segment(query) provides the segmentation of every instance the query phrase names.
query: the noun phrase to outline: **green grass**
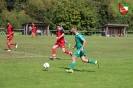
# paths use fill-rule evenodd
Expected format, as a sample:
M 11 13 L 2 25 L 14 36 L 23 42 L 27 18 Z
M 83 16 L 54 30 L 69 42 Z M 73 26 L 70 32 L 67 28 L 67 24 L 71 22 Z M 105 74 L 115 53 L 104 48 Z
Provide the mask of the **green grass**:
M 87 49 L 87 57 L 96 60 L 98 60 L 100 64 L 100 68 L 98 69 L 95 65 L 82 63 L 80 59 L 78 57 L 76 64 L 74 73 L 70 74 L 71 73 L 66 73 L 66 68 L 69 68 L 71 63 L 71 58 L 70 56 L 63 53 L 62 53 L 60 48 L 57 49 L 57 57 L 61 59 L 51 60 L 47 57 L 51 56 L 51 48 L 52 46 L 55 42 L 55 36 L 39 36 L 39 38 L 31 38 L 30 36 L 16 35 L 13 40 L 14 41 L 19 43 L 19 45 L 18 49 L 12 48 L 17 51 L 8 52 L 3 49 L 6 49 L 7 47 L 5 43 L 5 39 L 6 39 L 4 35 L 0 35 L 0 88 L 132 88 L 133 86 L 133 38 L 132 36 L 126 37 L 109 37 L 89 36 L 85 36 L 87 41 L 86 47 Z M 66 36 L 67 40 L 73 45 L 74 45 L 74 36 Z M 47 70 L 43 68 L 43 63 L 44 63 L 46 62 L 50 63 L 50 68 Z M 71 51 L 75 52 L 71 49 L 66 48 Z

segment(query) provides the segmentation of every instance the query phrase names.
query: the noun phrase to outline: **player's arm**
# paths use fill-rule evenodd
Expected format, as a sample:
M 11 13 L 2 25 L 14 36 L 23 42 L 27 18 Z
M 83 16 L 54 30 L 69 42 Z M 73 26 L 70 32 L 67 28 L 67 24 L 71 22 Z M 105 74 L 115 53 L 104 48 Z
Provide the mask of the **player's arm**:
M 59 39 L 63 37 L 64 37 L 64 32 L 59 38 Z
M 63 37 L 65 36 L 63 35 L 65 35 L 63 30 L 61 31 L 62 35 L 58 37 L 55 38 L 59 39 Z
M 83 36 L 79 35 L 80 40 L 84 41 L 83 42 L 81 49 L 82 52 L 85 46 L 86 42 L 85 38 Z
M 76 45 L 71 48 L 74 49 L 75 49 Z
M 13 32 L 8 35 L 8 36 L 12 35 L 14 32 Z
M 11 28 L 12 32 L 11 33 L 6 36 L 8 36 L 12 35 L 14 32 L 14 30 L 12 26 Z
M 81 48 L 81 50 L 82 52 L 84 48 L 86 43 L 86 40 L 83 40 L 83 44 Z
M 14 32 L 11 33 L 6 36 L 9 36 L 13 34 Z

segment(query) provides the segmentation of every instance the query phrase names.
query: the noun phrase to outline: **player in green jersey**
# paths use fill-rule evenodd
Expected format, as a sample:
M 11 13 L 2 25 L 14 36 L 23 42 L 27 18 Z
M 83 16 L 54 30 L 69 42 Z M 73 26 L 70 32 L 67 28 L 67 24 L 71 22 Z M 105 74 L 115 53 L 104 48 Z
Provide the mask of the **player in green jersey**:
M 72 57 L 72 61 L 71 66 L 69 70 L 65 70 L 68 72 L 73 73 L 76 61 L 76 58 L 79 57 L 81 58 L 82 62 L 94 64 L 99 68 L 99 66 L 98 61 L 95 61 L 90 59 L 86 59 L 85 55 L 86 57 L 86 51 L 85 47 L 86 41 L 83 35 L 82 35 L 78 33 L 78 29 L 75 27 L 71 29 L 73 30 L 72 31 L 75 35 L 75 40 L 76 44 L 73 48 L 73 49 L 76 48 L 77 48 L 77 49 L 73 56 Z

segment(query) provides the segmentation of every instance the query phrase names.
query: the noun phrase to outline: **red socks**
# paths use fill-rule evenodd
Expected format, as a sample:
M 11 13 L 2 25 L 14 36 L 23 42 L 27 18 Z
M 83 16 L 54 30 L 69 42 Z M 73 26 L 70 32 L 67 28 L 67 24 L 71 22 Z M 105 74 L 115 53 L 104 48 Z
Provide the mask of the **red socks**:
M 12 50 L 11 47 L 11 45 L 16 46 L 16 43 L 8 43 L 10 44 L 6 44 L 8 45 L 8 49 L 11 50 Z
M 56 49 L 52 49 L 52 54 L 56 54 Z
M 38 34 L 36 32 L 36 37 L 38 37 Z
M 34 37 L 33 33 L 32 35 L 32 39 Z
M 12 50 L 10 44 L 8 44 L 8 49 L 11 50 Z
M 69 54 L 69 51 L 67 50 L 64 51 L 66 52 L 64 53 Z
M 56 49 L 52 49 L 52 56 L 56 56 Z M 69 54 L 71 53 L 67 50 L 66 49 L 64 53 Z
M 10 45 L 16 46 L 16 43 L 10 43 Z

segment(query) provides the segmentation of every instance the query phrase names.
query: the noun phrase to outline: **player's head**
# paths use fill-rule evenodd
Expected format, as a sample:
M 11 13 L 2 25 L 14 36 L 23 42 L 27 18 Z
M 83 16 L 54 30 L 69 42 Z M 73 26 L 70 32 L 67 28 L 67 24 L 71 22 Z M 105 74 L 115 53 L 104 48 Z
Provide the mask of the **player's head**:
M 75 28 L 72 28 L 72 33 L 77 34 L 78 32 L 78 31 L 77 27 L 73 27 Z
M 35 25 L 32 21 L 32 25 L 34 26 Z
M 59 23 L 58 25 L 61 27 L 62 25 Z
M 10 25 L 10 21 L 7 21 L 7 25 Z
M 62 30 L 61 25 L 58 24 L 57 26 L 57 30 L 61 30 L 61 28 Z

